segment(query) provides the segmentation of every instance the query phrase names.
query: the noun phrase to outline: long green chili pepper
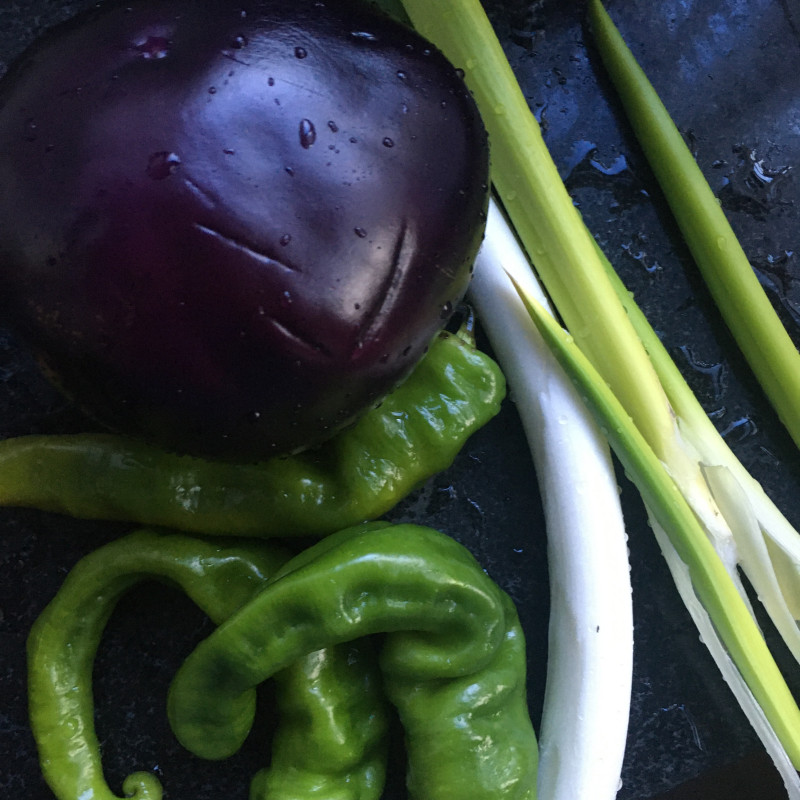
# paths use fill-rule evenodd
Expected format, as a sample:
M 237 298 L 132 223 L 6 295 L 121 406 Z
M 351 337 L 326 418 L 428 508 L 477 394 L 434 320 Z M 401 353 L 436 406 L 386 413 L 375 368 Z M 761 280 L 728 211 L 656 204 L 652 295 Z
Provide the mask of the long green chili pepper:
M 277 709 L 280 716 L 280 728 L 273 740 L 270 765 L 257 773 L 251 783 L 249 798 L 253 800 L 371 800 L 381 797 L 386 775 L 386 728 L 385 700 L 371 640 L 363 639 L 356 642 L 316 650 L 275 675 Z
M 137 441 L 109 435 L 26 436 L 0 441 L 0 505 L 33 507 L 77 517 L 127 521 L 213 535 L 292 536 L 321 536 L 381 515 L 428 478 L 450 465 L 468 437 L 498 413 L 506 386 L 499 368 L 489 357 L 475 349 L 468 334 L 440 334 L 409 379 L 352 427 L 316 450 L 253 464 L 218 462 L 177 455 Z
M 216 543 L 183 535 L 142 530 L 121 538 L 84 557 L 69 574 L 59 592 L 36 621 L 28 639 L 30 716 L 44 777 L 59 800 L 112 800 L 116 798 L 104 779 L 99 746 L 93 722 L 92 671 L 94 657 L 105 625 L 119 597 L 147 578 L 178 584 L 216 624 L 222 621 L 260 592 L 289 554 L 256 541 Z M 271 786 L 270 800 L 299 800 L 319 796 L 341 800 L 375 800 L 383 792 L 386 720 L 375 658 L 369 647 L 359 644 L 305 654 L 276 676 L 278 691 L 287 693 L 282 706 L 294 716 L 278 722 L 276 758 L 253 782 L 254 790 L 264 784 Z M 140 800 L 160 800 L 162 787 L 153 773 L 136 772 L 124 781 L 123 792 Z M 324 747 L 325 759 L 312 763 L 306 748 L 310 744 Z
M 187 749 L 203 757 L 222 758 L 238 750 L 253 721 L 256 686 L 312 648 L 339 644 L 370 634 L 385 633 L 380 656 L 384 684 L 406 729 L 409 760 L 408 782 L 417 800 L 532 800 L 535 796 L 537 747 L 525 700 L 524 640 L 513 605 L 462 546 L 443 534 L 421 526 L 372 523 L 332 534 L 287 563 L 269 587 L 201 642 L 178 671 L 170 690 L 167 709 L 174 732 Z

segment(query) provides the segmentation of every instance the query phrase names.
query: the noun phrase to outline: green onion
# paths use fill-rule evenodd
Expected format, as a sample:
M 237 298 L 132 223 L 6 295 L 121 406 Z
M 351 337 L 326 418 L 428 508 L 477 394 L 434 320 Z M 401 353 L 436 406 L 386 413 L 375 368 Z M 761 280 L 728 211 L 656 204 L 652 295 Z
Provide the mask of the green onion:
M 718 201 L 666 109 L 599 0 L 589 0 L 589 12 L 593 33 L 604 64 L 620 97 L 632 127 L 715 302 L 752 370 L 796 444 L 800 447 L 800 354 L 783 326 L 752 268 Z
M 794 763 L 800 762 L 800 713 L 754 621 L 744 599 L 732 581 L 722 561 L 715 550 L 705 528 L 665 467 L 652 450 L 619 401 L 577 346 L 571 336 L 556 325 L 550 316 L 520 287 L 521 296 L 537 326 L 564 368 L 576 380 L 624 467 L 638 488 L 649 512 L 667 534 L 680 560 L 687 565 L 694 590 L 711 619 L 724 645 Z
M 531 450 L 543 501 L 548 537 L 548 564 L 551 600 L 548 651 L 548 671 L 539 738 L 538 796 L 550 800 L 573 800 L 585 797 L 611 800 L 617 794 L 627 738 L 632 676 L 633 646 L 632 596 L 626 534 L 616 478 L 607 443 L 571 382 L 537 330 L 515 288 L 514 280 L 544 303 L 546 299 L 525 255 L 495 202 L 490 204 L 484 243 L 477 257 L 470 296 L 506 375 L 511 396 L 520 415 Z
M 747 714 L 797 797 L 800 783 L 791 766 L 800 767 L 800 712 L 765 644 L 736 571 L 738 563 L 756 565 L 775 596 L 777 607 L 798 608 L 797 533 L 764 498 L 763 493 L 725 446 L 699 409 L 688 402 L 657 358 L 651 361 L 629 315 L 631 300 L 610 278 L 603 259 L 572 204 L 495 34 L 478 0 L 403 0 L 412 23 L 462 69 L 485 119 L 492 149 L 492 180 L 512 223 L 569 332 L 568 336 L 520 288 L 533 319 L 603 425 L 610 442 L 642 495 L 655 530 L 682 595 L 717 662 Z
M 641 424 L 659 457 L 679 458 L 673 451 L 673 421 L 669 405 L 652 367 L 610 285 L 596 277 L 602 270 L 591 235 L 586 231 L 543 140 L 538 123 L 531 112 L 490 23 L 477 0 L 404 0 L 404 7 L 415 28 L 434 43 L 465 73 L 465 81 L 475 96 L 489 134 L 492 164 L 491 179 L 513 226 L 564 322 L 592 363 L 599 369 L 628 409 L 641 407 Z

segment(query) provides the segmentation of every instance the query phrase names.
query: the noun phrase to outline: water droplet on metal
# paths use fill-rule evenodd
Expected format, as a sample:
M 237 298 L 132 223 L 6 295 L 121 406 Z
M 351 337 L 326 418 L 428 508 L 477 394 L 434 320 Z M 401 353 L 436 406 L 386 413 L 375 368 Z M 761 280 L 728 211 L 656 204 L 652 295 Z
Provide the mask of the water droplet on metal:
M 179 156 L 172 152 L 164 151 L 160 151 L 152 154 L 149 158 L 146 170 L 147 175 L 151 178 L 157 180 L 163 180 L 175 173 L 181 163 Z
M 645 234 L 637 233 L 631 242 L 622 244 L 621 249 L 631 258 L 641 264 L 648 273 L 654 273 L 662 268 L 656 258 L 649 255 L 645 246 L 648 240 Z
M 708 379 L 710 386 L 711 400 L 717 403 L 721 403 L 725 397 L 727 385 L 727 373 L 723 363 L 708 363 L 698 358 L 691 347 L 687 345 L 683 345 L 678 348 L 686 360 L 689 367 L 696 372 Z
M 299 136 L 301 145 L 304 149 L 308 149 L 316 142 L 316 130 L 314 125 L 309 119 L 301 119 L 299 126 Z
M 748 416 L 744 416 L 732 422 L 724 429 L 720 431 L 720 435 L 725 439 L 740 442 L 744 439 L 754 435 L 758 433 L 758 428 L 754 421 Z

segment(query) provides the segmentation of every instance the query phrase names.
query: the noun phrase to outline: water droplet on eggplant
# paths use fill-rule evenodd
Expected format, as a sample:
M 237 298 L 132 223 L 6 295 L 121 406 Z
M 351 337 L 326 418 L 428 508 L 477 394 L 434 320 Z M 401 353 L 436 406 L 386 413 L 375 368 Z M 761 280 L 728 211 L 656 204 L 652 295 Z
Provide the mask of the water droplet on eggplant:
M 38 139 L 37 124 L 33 119 L 29 119 L 25 122 L 23 138 L 26 142 L 34 142 Z
M 133 43 L 134 47 L 141 55 L 145 60 L 160 60 L 168 56 L 170 46 L 170 42 L 166 37 L 160 36 L 148 36 Z
M 309 119 L 301 119 L 299 126 L 299 137 L 301 146 L 305 149 L 309 149 L 316 141 L 316 130 L 314 125 Z
M 165 151 L 160 151 L 152 154 L 149 158 L 146 170 L 147 175 L 154 180 L 162 180 L 171 176 L 177 170 L 181 163 L 179 156 L 173 152 Z

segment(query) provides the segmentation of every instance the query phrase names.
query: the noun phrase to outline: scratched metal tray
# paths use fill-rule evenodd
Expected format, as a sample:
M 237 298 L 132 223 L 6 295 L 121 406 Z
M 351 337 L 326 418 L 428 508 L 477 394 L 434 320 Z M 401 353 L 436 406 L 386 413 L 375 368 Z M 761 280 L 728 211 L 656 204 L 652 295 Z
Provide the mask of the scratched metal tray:
M 583 4 L 544 0 L 487 0 L 486 5 L 574 199 L 725 437 L 795 525 L 800 525 L 800 459 L 748 374 L 697 277 L 602 74 L 582 20 Z M 795 168 L 800 159 L 800 7 L 796 0 L 608 0 L 609 9 L 693 147 L 769 293 L 796 340 L 800 340 L 800 189 Z M 619 800 L 784 797 L 779 781 L 700 642 L 674 590 L 634 490 L 620 477 L 630 536 L 636 637 L 632 713 Z M 97 723 L 112 788 L 133 769 L 156 769 L 170 797 L 246 799 L 250 775 L 267 761 L 270 719 L 263 720 L 240 754 L 226 762 L 209 764 L 187 756 L 171 737 L 164 714 L 166 687 L 182 658 L 210 625 L 179 593 L 150 584 L 122 602 L 112 618 L 98 657 L 96 675 Z M 395 514 L 440 528 L 464 542 L 519 605 L 529 641 L 530 711 L 539 720 L 545 675 L 548 601 L 546 547 L 535 477 L 513 403 L 507 402 L 502 413 L 470 441 L 454 466 L 401 505 Z M 28 627 L 80 556 L 126 530 L 126 526 L 79 522 L 27 510 L 0 510 L 0 792 L 40 800 L 52 797 L 41 778 L 26 716 L 24 649 Z M 80 430 L 88 424 L 43 381 L 12 335 L 0 327 L 0 435 Z M 0 6 L 0 66 L 4 66 L 47 26 L 94 4 L 94 0 L 22 0 Z M 404 798 L 402 750 L 397 746 L 385 798 Z M 788 668 L 793 689 L 800 690 L 800 668 Z

